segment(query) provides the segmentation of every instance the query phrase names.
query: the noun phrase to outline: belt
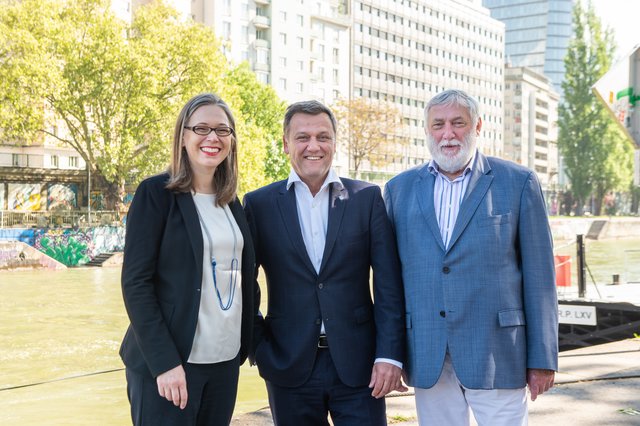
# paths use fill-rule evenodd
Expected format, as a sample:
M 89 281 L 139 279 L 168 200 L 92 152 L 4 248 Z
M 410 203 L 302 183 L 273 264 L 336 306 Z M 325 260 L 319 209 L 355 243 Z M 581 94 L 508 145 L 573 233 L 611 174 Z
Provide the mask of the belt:
M 329 347 L 328 344 L 327 336 L 325 334 L 321 334 L 319 337 L 317 347 L 321 349 L 325 349 Z

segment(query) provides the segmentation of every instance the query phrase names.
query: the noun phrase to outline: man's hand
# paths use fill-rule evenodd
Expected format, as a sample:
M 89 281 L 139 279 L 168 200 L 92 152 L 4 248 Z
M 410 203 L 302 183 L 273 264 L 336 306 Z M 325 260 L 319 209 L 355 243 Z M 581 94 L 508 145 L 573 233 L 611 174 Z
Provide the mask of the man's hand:
M 186 376 L 182 365 L 178 365 L 178 366 L 157 376 L 157 383 L 159 395 L 183 409 L 187 406 L 187 397 Z
M 372 392 L 372 396 L 378 399 L 383 397 L 390 392 L 394 390 L 405 392 L 409 389 L 403 385 L 401 378 L 401 369 L 392 364 L 384 362 L 379 362 L 374 364 L 370 383 L 368 387 L 373 389 Z
M 527 382 L 530 392 L 532 401 L 535 401 L 538 395 L 540 395 L 547 391 L 553 387 L 554 383 L 555 372 L 553 370 L 539 369 L 527 369 Z

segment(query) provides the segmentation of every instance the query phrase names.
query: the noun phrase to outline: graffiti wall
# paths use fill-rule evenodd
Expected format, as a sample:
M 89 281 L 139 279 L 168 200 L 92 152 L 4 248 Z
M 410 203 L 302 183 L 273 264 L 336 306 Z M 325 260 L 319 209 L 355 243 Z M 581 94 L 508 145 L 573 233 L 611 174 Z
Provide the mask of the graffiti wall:
M 47 210 L 72 210 L 77 208 L 77 196 L 78 190 L 76 184 L 49 184 L 47 191 Z
M 42 210 L 41 195 L 41 184 L 23 183 L 8 183 L 8 210 L 35 211 Z
M 67 266 L 81 266 L 102 253 L 109 252 L 123 251 L 125 227 L 97 227 L 84 229 L 0 229 L 0 241 L 21 241 L 26 243 Z

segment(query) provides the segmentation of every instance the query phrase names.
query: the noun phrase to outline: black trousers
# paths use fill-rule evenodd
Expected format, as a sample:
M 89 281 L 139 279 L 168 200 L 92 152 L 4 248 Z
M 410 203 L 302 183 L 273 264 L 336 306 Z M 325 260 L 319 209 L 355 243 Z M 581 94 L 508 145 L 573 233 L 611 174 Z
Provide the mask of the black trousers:
M 299 387 L 291 388 L 279 386 L 271 382 L 266 382 L 273 419 L 276 426 L 329 426 L 328 415 L 330 415 L 334 426 L 386 426 L 386 408 L 384 398 L 376 399 L 371 396 L 372 390 L 365 385 L 357 388 L 346 386 L 339 378 L 328 349 L 319 349 L 311 375 L 306 383 Z
M 174 426 L 228 426 L 232 417 L 236 399 L 240 363 L 238 356 L 232 360 L 213 364 L 188 364 L 184 366 L 186 375 L 188 398 L 186 408 L 182 410 L 158 394 L 156 379 L 148 375 L 142 375 L 126 368 L 127 389 L 131 408 L 132 421 L 135 426 L 157 426 L 161 425 Z

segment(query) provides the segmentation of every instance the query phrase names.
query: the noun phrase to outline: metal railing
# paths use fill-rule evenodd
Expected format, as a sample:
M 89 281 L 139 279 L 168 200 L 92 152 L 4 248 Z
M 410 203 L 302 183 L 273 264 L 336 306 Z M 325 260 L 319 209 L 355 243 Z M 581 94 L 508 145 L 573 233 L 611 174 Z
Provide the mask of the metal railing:
M 97 226 L 120 226 L 124 224 L 119 213 L 115 211 L 93 211 L 89 212 L 85 210 L 53 211 L 28 211 L 0 210 L 0 228 L 67 228 Z

